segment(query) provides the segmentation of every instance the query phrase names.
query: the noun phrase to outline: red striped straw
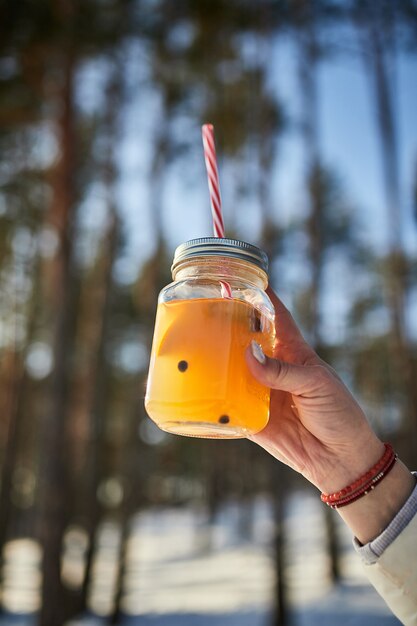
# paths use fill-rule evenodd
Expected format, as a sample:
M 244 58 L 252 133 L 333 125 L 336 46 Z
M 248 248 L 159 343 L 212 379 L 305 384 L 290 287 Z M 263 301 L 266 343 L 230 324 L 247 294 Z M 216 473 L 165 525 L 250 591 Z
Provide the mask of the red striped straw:
M 224 223 L 222 213 L 219 179 L 215 146 L 213 125 L 205 123 L 202 127 L 202 135 L 204 150 L 204 155 L 207 173 L 213 222 L 214 233 L 215 237 L 224 238 L 225 234 Z
M 202 135 L 204 150 L 204 155 L 207 173 L 214 232 L 215 237 L 221 238 L 225 237 L 224 221 L 223 220 L 221 200 L 217 161 L 214 137 L 214 129 L 212 124 L 204 124 L 202 127 Z M 232 294 L 230 285 L 224 281 L 220 281 L 222 297 L 227 298 L 231 298 Z

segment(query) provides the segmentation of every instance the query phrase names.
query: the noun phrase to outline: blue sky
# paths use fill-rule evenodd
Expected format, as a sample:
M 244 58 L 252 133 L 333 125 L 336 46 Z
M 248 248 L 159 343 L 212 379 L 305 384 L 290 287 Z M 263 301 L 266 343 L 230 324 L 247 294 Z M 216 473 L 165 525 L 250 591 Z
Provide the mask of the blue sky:
M 340 179 L 347 198 L 363 224 L 364 236 L 372 247 L 383 251 L 388 234 L 384 214 L 383 180 L 378 137 L 370 86 L 360 59 L 340 56 L 321 64 L 319 75 L 320 144 L 324 163 L 332 168 Z M 126 220 L 128 238 L 127 257 L 118 264 L 127 279 L 153 250 L 153 217 L 149 214 L 151 202 L 147 180 L 150 156 L 149 146 L 160 122 L 158 115 L 159 101 L 157 93 L 139 89 L 138 105 L 132 103 L 124 117 L 124 139 L 118 155 L 122 173 L 122 180 L 119 189 L 120 209 Z M 195 144 L 195 157 L 186 171 L 180 159 L 169 168 L 160 209 L 169 248 L 173 252 L 175 247 L 187 239 L 211 234 L 211 220 L 199 122 L 191 120 L 189 124 L 190 141 Z M 417 82 L 416 57 L 400 57 L 398 64 L 398 79 L 397 104 L 402 192 L 403 231 L 408 249 L 417 250 L 417 227 L 412 221 L 411 193 L 414 173 L 417 166 L 417 125 L 414 120 L 417 101 Z M 277 165 L 273 183 L 273 202 L 278 220 L 287 224 L 303 212 L 303 190 L 302 180 L 303 146 L 299 135 L 293 126 L 279 141 Z M 252 200 L 236 207 L 231 191 L 236 173 L 218 154 L 225 223 L 236 227 L 241 238 L 255 241 L 259 231 L 259 209 Z M 285 41 L 275 47 L 271 60 L 271 85 L 295 121 L 300 109 L 294 49 Z M 139 71 L 139 60 L 129 68 L 133 75 Z M 249 174 L 251 165 L 246 163 Z
M 340 62 L 332 65 L 328 64 L 321 73 L 322 97 L 321 119 L 323 152 L 327 162 L 336 164 L 337 169 L 341 172 L 351 195 L 360 205 L 364 212 L 364 219 L 372 233 L 373 240 L 382 245 L 386 242 L 387 228 L 380 206 L 385 207 L 382 179 L 382 171 L 379 142 L 376 131 L 376 123 L 371 100 L 371 87 L 363 72 L 358 66 Z M 407 246 L 416 250 L 416 225 L 411 223 L 411 195 L 413 180 L 417 166 L 417 130 L 416 119 L 417 97 L 417 71 L 415 59 L 402 58 L 398 65 L 397 125 L 399 138 L 400 170 L 402 186 L 403 232 Z
M 332 58 L 322 63 L 318 71 L 319 94 L 319 138 L 323 160 L 338 176 L 342 182 L 347 197 L 358 210 L 360 217 L 369 236 L 371 245 L 381 249 L 386 246 L 387 228 L 384 217 L 385 203 L 380 148 L 372 96 L 372 87 L 360 58 L 345 55 Z M 411 196 L 413 181 L 417 167 L 417 126 L 416 121 L 417 99 L 417 70 L 416 57 L 401 56 L 398 60 L 398 88 L 396 101 L 399 144 L 400 170 L 402 189 L 403 231 L 407 247 L 416 251 L 417 241 L 417 226 L 411 222 Z M 284 211 L 290 220 L 294 210 L 291 206 L 297 198 L 297 190 L 301 184 L 302 142 L 294 133 L 283 140 L 284 149 L 281 156 L 280 179 L 280 190 Z M 300 104 L 298 96 L 297 73 L 294 50 L 285 43 L 277 47 L 273 61 L 275 68 L 271 72 L 274 78 L 273 84 L 289 110 L 298 112 Z

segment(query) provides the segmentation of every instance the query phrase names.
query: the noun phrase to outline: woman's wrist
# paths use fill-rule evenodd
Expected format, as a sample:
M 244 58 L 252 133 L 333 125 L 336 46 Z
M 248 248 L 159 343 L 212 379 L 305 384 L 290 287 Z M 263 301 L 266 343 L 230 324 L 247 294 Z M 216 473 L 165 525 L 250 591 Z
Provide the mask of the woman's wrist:
M 394 466 L 387 476 L 372 490 L 368 494 L 356 501 L 338 510 L 340 515 L 357 539 L 363 544 L 367 543 L 379 536 L 395 517 L 410 496 L 416 484 L 416 479 L 401 461 L 397 460 Z
M 382 480 L 360 498 L 336 510 L 358 540 L 363 544 L 367 543 L 379 536 L 395 517 L 410 496 L 416 484 L 416 479 L 403 463 L 397 459 Z M 327 494 L 336 492 L 346 488 L 364 475 L 380 461 L 386 451 L 385 445 L 375 434 L 369 427 L 356 437 L 355 441 L 350 444 L 337 447 L 323 459 L 321 473 L 311 480 L 321 491 Z
M 321 493 L 321 500 L 333 508 L 340 508 L 348 505 L 362 497 L 375 488 L 388 474 L 393 468 L 398 457 L 390 443 L 384 443 L 384 453 L 372 467 L 362 474 L 352 482 L 341 489 L 331 493 Z
M 415 478 L 400 460 L 397 460 L 379 483 L 358 499 L 336 510 L 348 526 L 357 539 L 363 544 L 373 540 L 385 529 L 399 511 L 413 491 L 416 483 Z M 352 445 L 351 450 L 346 449 L 336 457 L 334 463 L 329 465 L 329 470 L 317 486 L 325 493 L 333 493 L 346 488 L 376 465 L 384 454 L 386 449 L 382 441 L 378 439 L 371 430 L 367 435 L 359 439 L 356 445 Z

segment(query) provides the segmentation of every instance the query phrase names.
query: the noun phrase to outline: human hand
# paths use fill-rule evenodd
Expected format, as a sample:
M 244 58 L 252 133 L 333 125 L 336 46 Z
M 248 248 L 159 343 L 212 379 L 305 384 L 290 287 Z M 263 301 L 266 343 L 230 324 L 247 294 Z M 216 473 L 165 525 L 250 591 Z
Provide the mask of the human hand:
M 302 474 L 322 491 L 329 493 L 339 490 L 356 479 L 377 462 L 384 452 L 384 446 L 372 430 L 361 408 L 332 368 L 323 362 L 304 339 L 290 313 L 272 290 L 268 288 L 268 294 L 276 310 L 276 344 L 273 358 L 263 356 L 265 363 L 258 362 L 256 355 L 262 360 L 261 346 L 253 350 L 249 346 L 246 356 L 250 370 L 259 381 L 271 388 L 270 415 L 269 423 L 263 430 L 250 438 L 278 459 Z

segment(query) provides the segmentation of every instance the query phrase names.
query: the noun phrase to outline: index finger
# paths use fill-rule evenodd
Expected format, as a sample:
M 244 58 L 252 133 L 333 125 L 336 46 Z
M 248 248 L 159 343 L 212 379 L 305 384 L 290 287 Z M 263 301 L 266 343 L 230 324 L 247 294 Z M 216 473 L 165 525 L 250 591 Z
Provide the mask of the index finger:
M 307 343 L 290 312 L 270 286 L 267 287 L 267 293 L 275 309 L 275 322 L 277 345 L 276 347 L 279 354 L 288 358 L 292 356 L 295 351 L 297 353 L 297 357 L 301 357 L 303 360 L 316 355 L 312 347 Z

